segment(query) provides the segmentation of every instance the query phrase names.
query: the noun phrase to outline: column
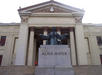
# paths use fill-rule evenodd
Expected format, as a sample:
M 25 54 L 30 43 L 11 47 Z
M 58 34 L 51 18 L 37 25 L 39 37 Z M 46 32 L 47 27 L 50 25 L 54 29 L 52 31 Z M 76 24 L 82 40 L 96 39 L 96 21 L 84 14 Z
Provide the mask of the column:
M 84 35 L 83 26 L 79 24 L 80 25 L 76 25 L 75 28 L 76 42 L 77 51 L 78 65 L 88 65 L 87 55 L 87 51 L 85 47 L 87 46 L 85 46 L 85 42 Z
M 26 23 L 27 18 L 24 18 L 21 23 L 20 28 L 19 35 L 18 44 L 17 48 L 16 55 L 15 65 L 25 65 L 26 63 L 26 54 L 27 48 L 28 34 L 28 26 L 27 21 Z
M 76 65 L 76 55 L 75 46 L 74 33 L 72 27 L 70 30 L 70 42 L 71 52 L 72 64 L 72 65 Z
M 34 49 L 33 60 L 34 64 L 33 62 L 34 67 L 36 64 L 35 63 L 39 62 L 37 61 L 38 55 L 37 54 L 37 50 L 36 45 L 37 47 L 36 43 L 36 39 L 34 39 Z
M 18 42 L 18 38 L 15 38 L 15 42 L 13 55 L 12 58 L 12 64 L 15 65 L 15 63 L 16 53 Z M 17 37 L 17 36 L 16 35 L 16 37 Z
M 57 29 L 57 33 L 61 35 L 61 33 L 60 29 Z
M 48 31 L 47 33 L 47 29 L 44 30 L 44 35 L 47 35 Z M 46 40 L 43 40 L 43 45 L 46 45 Z
M 57 28 L 57 32 L 60 36 L 61 34 L 61 29 L 59 28 Z M 58 39 L 59 43 L 61 43 L 61 41 L 62 40 Z
M 91 55 L 92 65 L 100 65 L 101 64 L 100 57 L 100 52 L 97 42 L 96 36 L 91 36 L 93 35 L 89 36 L 89 41 L 90 51 Z
M 34 29 L 32 28 L 31 27 L 30 32 L 29 44 L 28 55 L 28 65 L 31 66 L 34 64 L 33 58 L 34 50 Z M 35 59 L 35 58 L 34 57 L 34 59 Z

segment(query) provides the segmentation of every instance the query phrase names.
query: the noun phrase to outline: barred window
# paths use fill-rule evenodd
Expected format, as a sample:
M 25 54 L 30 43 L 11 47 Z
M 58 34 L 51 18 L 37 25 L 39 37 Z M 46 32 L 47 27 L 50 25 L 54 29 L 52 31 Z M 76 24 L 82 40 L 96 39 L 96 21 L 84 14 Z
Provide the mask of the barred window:
M 0 55 L 0 65 L 1 67 L 3 55 Z
M 102 36 L 97 36 L 97 41 L 98 45 L 102 45 Z
M 102 55 L 100 55 L 101 65 L 102 63 Z
M 1 36 L 0 45 L 0 46 L 4 46 L 5 45 L 6 37 L 7 36 Z

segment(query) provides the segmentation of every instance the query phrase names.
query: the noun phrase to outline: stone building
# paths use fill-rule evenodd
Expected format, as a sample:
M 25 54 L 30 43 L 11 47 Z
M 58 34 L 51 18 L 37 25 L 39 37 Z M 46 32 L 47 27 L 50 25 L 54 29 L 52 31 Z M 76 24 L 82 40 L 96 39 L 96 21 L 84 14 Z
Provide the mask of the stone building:
M 84 15 L 84 10 L 73 7 L 54 1 L 48 1 L 39 4 L 23 8 L 20 8 L 18 11 L 21 18 L 21 23 L 0 23 L 0 64 L 2 66 L 16 65 L 20 65 L 37 66 L 38 60 L 38 50 L 40 45 L 46 45 L 46 40 L 43 41 L 39 36 L 41 34 L 47 35 L 51 30 L 52 27 L 56 27 L 59 34 L 63 34 L 66 33 L 70 35 L 67 40 L 62 40 L 62 44 L 65 45 L 69 45 L 71 54 L 71 61 L 72 65 L 101 65 L 102 63 L 102 26 L 99 26 L 102 24 L 97 25 L 93 24 L 84 24 L 82 23 L 82 19 Z

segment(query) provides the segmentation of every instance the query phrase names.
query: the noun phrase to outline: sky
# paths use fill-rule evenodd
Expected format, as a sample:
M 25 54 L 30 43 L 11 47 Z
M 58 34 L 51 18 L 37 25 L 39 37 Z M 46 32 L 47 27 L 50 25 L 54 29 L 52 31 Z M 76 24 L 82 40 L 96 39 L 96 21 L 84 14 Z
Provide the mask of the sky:
M 50 1 L 48 0 L 1 0 L 0 3 L 0 23 L 16 23 L 14 22 L 18 23 L 20 22 L 20 18 L 17 10 L 18 10 L 20 6 L 21 8 L 29 6 L 40 3 L 47 1 Z M 98 24 L 102 23 L 102 0 L 54 0 L 60 2 L 64 4 L 72 6 L 78 8 L 83 9 L 85 10 L 85 14 L 83 18 L 83 23 L 98 23 Z

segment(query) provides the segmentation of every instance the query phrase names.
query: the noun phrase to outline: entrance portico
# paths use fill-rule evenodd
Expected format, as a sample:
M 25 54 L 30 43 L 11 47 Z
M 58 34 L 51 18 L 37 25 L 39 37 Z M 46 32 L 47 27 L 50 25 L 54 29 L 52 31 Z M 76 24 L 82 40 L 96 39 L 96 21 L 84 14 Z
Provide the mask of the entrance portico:
M 18 65 L 35 65 L 35 62 L 39 62 L 38 59 L 38 49 L 43 43 L 44 45 L 46 44 L 46 40 L 43 41 L 39 36 L 41 34 L 47 35 L 51 30 L 52 27 L 56 27 L 57 28 L 57 32 L 60 34 L 68 33 L 71 36 L 66 40 L 61 40 L 62 44 L 69 45 L 71 54 L 71 61 L 72 65 L 88 65 L 88 60 L 86 46 L 85 42 L 84 31 L 83 27 L 81 23 L 82 23 L 82 18 L 84 14 L 84 10 L 79 9 L 64 5 L 54 1 L 47 1 L 49 2 L 42 3 L 38 5 L 32 6 L 31 7 L 23 8 L 19 9 L 19 13 L 22 21 L 20 27 L 18 46 L 18 48 L 16 54 L 16 60 L 15 64 Z M 52 13 L 50 10 L 53 6 L 54 11 Z
M 25 59 L 26 57 L 25 61 L 25 65 L 31 65 L 29 66 L 34 65 L 35 65 L 35 62 L 38 62 L 38 49 L 40 46 L 40 45 L 44 44 L 43 41 L 42 39 L 41 41 L 41 37 L 40 39 L 39 35 L 44 33 L 45 30 L 47 34 L 48 33 L 50 32 L 52 27 L 29 27 L 28 30 L 29 28 L 28 32 L 29 30 L 28 41 L 27 40 L 28 47 L 26 51 L 25 49 L 26 52 Z M 76 46 L 75 41 L 76 43 L 75 38 L 76 40 L 75 35 L 75 27 L 57 27 L 58 34 L 60 31 L 60 34 L 68 33 L 70 36 L 67 40 L 63 40 L 62 43 L 62 44 L 67 45 L 69 45 L 71 50 L 71 55 L 72 65 L 77 65 L 78 64 L 77 57 Z M 23 63 L 22 65 L 24 65 Z

